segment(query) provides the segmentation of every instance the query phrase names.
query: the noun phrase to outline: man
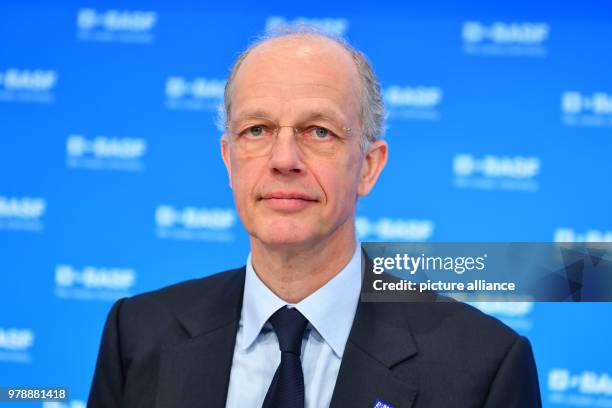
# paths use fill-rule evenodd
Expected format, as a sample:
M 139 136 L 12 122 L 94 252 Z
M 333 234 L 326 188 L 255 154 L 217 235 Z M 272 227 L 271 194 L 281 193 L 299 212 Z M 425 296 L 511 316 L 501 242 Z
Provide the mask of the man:
M 364 56 L 339 40 L 318 33 L 298 30 L 267 39 L 246 50 L 234 65 L 226 86 L 225 101 L 226 132 L 222 138 L 221 151 L 240 218 L 250 236 L 251 253 L 246 266 L 120 301 L 113 306 L 106 324 L 88 406 L 93 407 L 402 407 L 541 407 L 536 369 L 528 341 L 494 319 L 460 303 L 359 303 L 361 280 L 360 251 L 355 238 L 354 216 L 357 199 L 371 191 L 387 160 L 387 145 L 381 138 L 384 113 L 378 82 Z

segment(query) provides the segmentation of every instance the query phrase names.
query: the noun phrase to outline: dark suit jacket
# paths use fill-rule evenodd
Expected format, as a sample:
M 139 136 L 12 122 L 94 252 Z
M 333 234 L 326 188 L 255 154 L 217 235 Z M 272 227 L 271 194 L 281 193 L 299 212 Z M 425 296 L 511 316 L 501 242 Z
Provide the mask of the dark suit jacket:
M 330 405 L 334 408 L 371 408 L 379 399 L 396 408 L 442 407 L 528 408 L 541 406 L 536 368 L 529 342 L 498 321 L 467 305 L 457 302 L 382 303 L 360 302 L 347 343 Z M 105 327 L 88 404 L 89 408 L 134 407 L 159 408 L 220 408 L 225 406 L 235 341 L 241 310 L 245 273 L 245 267 L 201 279 L 185 282 L 153 292 L 117 301 L 110 312 Z

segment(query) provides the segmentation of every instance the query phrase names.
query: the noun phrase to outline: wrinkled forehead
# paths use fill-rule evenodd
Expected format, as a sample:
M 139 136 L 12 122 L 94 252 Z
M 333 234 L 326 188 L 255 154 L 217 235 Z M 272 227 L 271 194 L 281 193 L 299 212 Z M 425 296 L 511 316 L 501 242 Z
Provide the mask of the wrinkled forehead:
M 271 39 L 255 47 L 242 62 L 236 74 L 232 88 L 232 116 L 245 108 L 252 109 L 254 104 L 275 102 L 284 107 L 306 106 L 310 103 L 314 104 L 329 105 L 330 109 L 339 109 L 348 120 L 358 117 L 361 86 L 356 65 L 350 53 L 341 45 L 326 37 L 297 35 Z

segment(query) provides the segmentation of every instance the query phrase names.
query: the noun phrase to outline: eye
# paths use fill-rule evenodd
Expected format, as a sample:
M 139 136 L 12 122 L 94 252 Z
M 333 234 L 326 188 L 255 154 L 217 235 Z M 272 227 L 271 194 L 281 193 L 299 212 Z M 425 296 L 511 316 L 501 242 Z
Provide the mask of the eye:
M 311 134 L 315 136 L 317 138 L 322 139 L 327 138 L 327 137 L 332 135 L 332 133 L 327 129 L 323 127 L 313 127 L 311 130 Z
M 252 126 L 247 129 L 247 134 L 250 136 L 257 136 L 255 137 L 262 136 L 264 133 L 264 127 L 260 125 L 254 125 L 256 126 Z

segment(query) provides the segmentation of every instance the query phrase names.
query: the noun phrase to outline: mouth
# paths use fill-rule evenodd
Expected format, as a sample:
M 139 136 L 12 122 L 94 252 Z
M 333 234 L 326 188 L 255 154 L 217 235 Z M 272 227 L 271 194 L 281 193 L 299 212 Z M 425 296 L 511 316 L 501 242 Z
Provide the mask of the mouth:
M 274 192 L 263 194 L 259 200 L 272 209 L 280 211 L 289 212 L 301 210 L 310 206 L 318 202 L 317 199 L 309 195 L 297 192 L 292 192 L 281 191 L 277 192 Z

